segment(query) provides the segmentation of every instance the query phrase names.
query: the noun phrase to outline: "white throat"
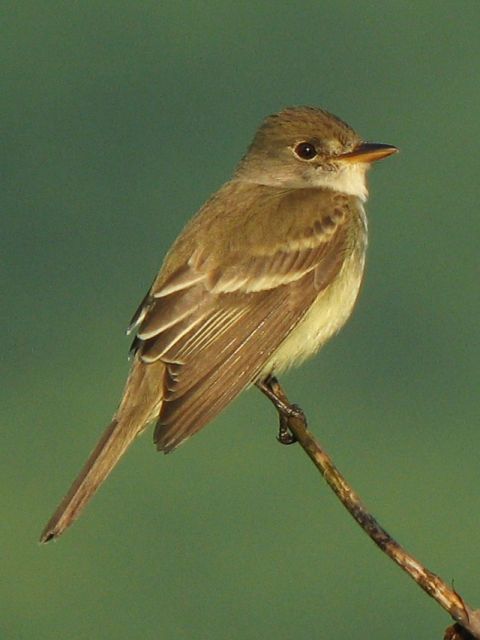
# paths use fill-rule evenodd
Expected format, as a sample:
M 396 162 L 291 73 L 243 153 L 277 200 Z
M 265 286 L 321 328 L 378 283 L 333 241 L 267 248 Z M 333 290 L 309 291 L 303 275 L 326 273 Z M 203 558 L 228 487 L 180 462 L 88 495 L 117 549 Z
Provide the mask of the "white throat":
M 366 183 L 366 171 L 369 165 L 365 163 L 349 163 L 340 166 L 338 171 L 327 172 L 323 171 L 316 171 L 314 175 L 309 176 L 312 186 L 319 187 L 325 187 L 337 191 L 358 197 L 362 201 L 366 201 L 368 194 Z

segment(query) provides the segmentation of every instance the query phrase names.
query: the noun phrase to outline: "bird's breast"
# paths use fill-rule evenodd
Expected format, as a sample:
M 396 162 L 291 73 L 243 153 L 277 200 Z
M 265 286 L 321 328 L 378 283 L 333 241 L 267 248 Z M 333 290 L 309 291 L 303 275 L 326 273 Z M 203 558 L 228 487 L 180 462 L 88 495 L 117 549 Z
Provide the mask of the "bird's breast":
M 299 364 L 307 358 L 315 354 L 327 341 L 341 329 L 351 314 L 359 291 L 363 275 L 367 242 L 367 229 L 365 213 L 360 204 L 360 217 L 351 251 L 345 259 L 340 271 L 332 283 L 321 292 L 300 321 L 274 353 L 263 369 L 260 378 L 270 374 L 278 374 L 292 366 Z

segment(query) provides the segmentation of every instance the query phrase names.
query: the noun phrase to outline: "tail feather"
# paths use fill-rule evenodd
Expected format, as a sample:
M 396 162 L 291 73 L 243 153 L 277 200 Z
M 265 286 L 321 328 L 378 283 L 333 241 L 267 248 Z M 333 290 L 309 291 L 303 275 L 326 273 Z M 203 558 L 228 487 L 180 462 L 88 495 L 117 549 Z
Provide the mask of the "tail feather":
M 164 366 L 153 363 L 148 368 L 137 359 L 132 368 L 119 409 L 86 462 L 80 473 L 42 532 L 40 542 L 47 542 L 59 536 L 75 520 L 120 459 L 134 439 L 152 419 L 158 415 L 162 400 Z
M 78 516 L 83 508 L 109 474 L 138 433 L 138 429 L 133 428 L 129 422 L 114 419 L 106 430 L 75 481 L 42 532 L 40 542 L 47 542 L 61 534 Z

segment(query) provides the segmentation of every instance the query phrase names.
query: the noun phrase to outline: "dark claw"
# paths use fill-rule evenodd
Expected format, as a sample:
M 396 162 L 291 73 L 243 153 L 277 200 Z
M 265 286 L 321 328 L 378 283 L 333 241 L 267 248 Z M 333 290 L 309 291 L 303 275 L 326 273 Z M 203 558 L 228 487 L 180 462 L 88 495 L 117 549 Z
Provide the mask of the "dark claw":
M 277 436 L 277 440 L 284 445 L 289 445 L 293 444 L 298 441 L 295 436 L 291 432 L 288 428 L 285 417 L 280 415 L 280 422 L 279 431 Z
M 296 418 L 302 420 L 306 425 L 306 419 L 305 415 L 303 411 L 298 405 L 294 404 L 290 405 L 289 406 L 289 413 L 290 417 Z
M 296 443 L 297 441 L 296 437 L 285 427 L 280 427 L 279 432 L 277 436 L 277 440 L 283 445 L 290 445 Z

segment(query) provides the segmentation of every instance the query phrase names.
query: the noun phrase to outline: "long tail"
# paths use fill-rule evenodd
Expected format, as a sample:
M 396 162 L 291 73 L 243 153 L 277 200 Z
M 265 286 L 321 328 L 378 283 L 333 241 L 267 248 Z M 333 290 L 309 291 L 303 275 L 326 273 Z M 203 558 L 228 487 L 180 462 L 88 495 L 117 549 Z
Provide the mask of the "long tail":
M 161 403 L 162 372 L 153 367 L 146 374 L 146 367 L 136 362 L 128 379 L 122 402 L 116 415 L 106 430 L 75 481 L 42 532 L 40 542 L 45 543 L 61 535 L 70 524 L 77 518 L 84 507 L 110 473 L 135 438 L 158 411 Z

